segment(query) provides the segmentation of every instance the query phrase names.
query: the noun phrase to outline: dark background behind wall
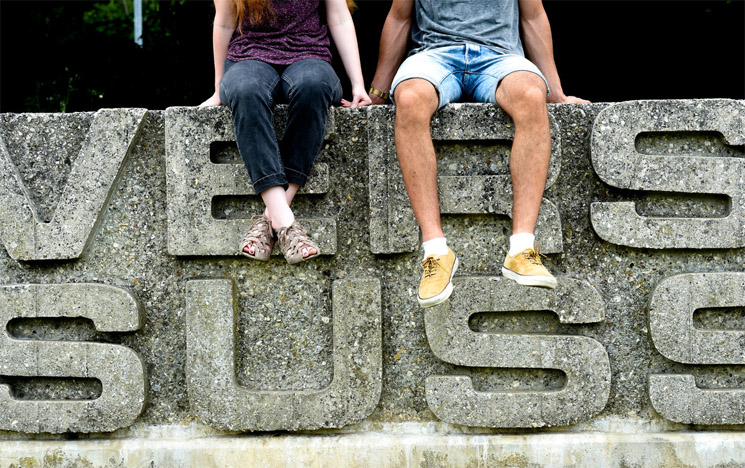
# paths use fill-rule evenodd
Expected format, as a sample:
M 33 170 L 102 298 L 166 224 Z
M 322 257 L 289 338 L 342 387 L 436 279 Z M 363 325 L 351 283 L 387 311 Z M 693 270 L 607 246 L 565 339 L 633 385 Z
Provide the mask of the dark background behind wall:
M 47 112 L 95 110 L 102 107 L 146 107 L 154 110 L 176 105 L 196 105 L 211 95 L 213 78 L 211 32 L 214 9 L 211 1 L 145 1 L 144 47 L 133 44 L 131 0 L 125 14 L 123 1 L 66 1 L 0 0 L 0 112 Z M 556 61 L 565 92 L 595 101 L 678 98 L 745 98 L 745 0 L 676 1 L 583 1 L 545 0 L 544 4 L 552 26 Z M 368 86 L 375 70 L 380 32 L 391 2 L 378 0 L 358 0 L 358 11 L 354 14 L 366 82 Z M 341 64 L 334 63 L 343 82 L 347 82 Z

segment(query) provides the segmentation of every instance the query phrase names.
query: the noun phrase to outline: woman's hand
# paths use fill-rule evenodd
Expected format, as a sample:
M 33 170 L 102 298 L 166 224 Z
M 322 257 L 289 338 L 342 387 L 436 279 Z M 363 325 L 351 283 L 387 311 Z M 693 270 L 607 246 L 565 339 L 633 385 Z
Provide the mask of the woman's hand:
M 208 107 L 219 106 L 221 105 L 221 101 L 218 93 L 214 93 L 212 96 L 198 106 L 199 108 Z
M 341 100 L 342 105 L 345 107 L 356 107 L 367 106 L 372 103 L 371 99 L 365 91 L 363 87 L 357 87 L 353 89 L 353 98 L 351 102 L 344 99 Z
M 346 0 L 326 0 L 326 13 L 327 25 L 338 51 L 345 69 L 352 85 L 353 98 L 351 102 L 343 99 L 341 102 L 344 107 L 351 107 L 366 106 L 371 104 L 371 100 L 364 88 L 364 80 L 362 75 L 356 36 L 354 25 L 347 4 Z

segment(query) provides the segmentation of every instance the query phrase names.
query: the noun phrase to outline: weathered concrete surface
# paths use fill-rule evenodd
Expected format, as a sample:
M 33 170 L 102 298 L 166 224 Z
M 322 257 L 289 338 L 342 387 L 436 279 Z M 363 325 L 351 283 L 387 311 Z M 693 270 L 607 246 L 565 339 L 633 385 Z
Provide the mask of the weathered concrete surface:
M 216 428 L 237 431 L 261 431 L 315 429 L 323 427 L 342 427 L 365 419 L 377 406 L 381 390 L 382 367 L 380 286 L 378 280 L 336 280 L 333 285 L 333 369 L 333 379 L 327 387 L 319 390 L 285 391 L 263 391 L 259 389 L 248 389 L 239 385 L 235 375 L 235 333 L 236 305 L 233 283 L 228 280 L 198 280 L 187 282 L 187 385 L 192 409 L 200 420 Z
M 453 282 L 460 292 L 456 299 L 426 310 L 425 322 L 428 341 L 433 352 L 439 359 L 459 366 L 513 368 L 558 369 L 566 374 L 566 383 L 559 391 L 476 392 L 469 377 L 447 376 L 429 376 L 426 382 L 426 393 L 428 405 L 438 418 L 447 422 L 472 426 L 501 427 L 540 427 L 548 425 L 566 425 L 589 419 L 605 407 L 610 389 L 610 367 L 607 353 L 600 343 L 590 338 L 577 336 L 536 335 L 474 332 L 468 325 L 470 317 L 480 312 L 536 311 L 548 310 L 558 312 L 560 323 L 590 323 L 603 321 L 604 313 L 602 299 L 595 289 L 586 282 L 559 277 L 557 289 L 525 288 L 504 277 L 462 277 Z
M 163 431 L 168 437 L 160 440 L 147 438 L 78 441 L 74 444 L 63 441 L 7 441 L 0 452 L 0 468 L 42 467 L 55 468 L 106 467 L 113 468 L 217 468 L 244 466 L 274 468 L 432 468 L 455 467 L 574 468 L 644 468 L 653 467 L 676 468 L 740 468 L 745 465 L 745 438 L 742 433 L 699 432 L 677 433 L 552 433 L 504 435 L 448 433 L 418 423 L 397 431 L 384 430 L 327 436 L 275 434 L 249 437 L 201 436 L 168 428 Z
M 140 131 L 146 109 L 103 109 L 94 114 L 79 155 L 71 165 L 67 184 L 62 192 L 51 220 L 47 221 L 40 219 L 32 197 L 28 193 L 26 183 L 12 159 L 19 160 L 28 165 L 37 155 L 15 152 L 13 159 L 5 142 L 0 139 L 0 236 L 0 240 L 12 258 L 19 260 L 70 259 L 78 258 L 91 239 L 100 218 L 101 212 L 111 195 L 122 168 Z M 28 139 L 30 130 L 42 138 L 48 138 L 49 133 L 54 134 L 55 122 L 67 120 L 62 115 L 30 115 L 17 120 L 4 116 L 2 127 L 10 130 L 9 140 Z M 20 149 L 14 144 L 13 150 Z
M 646 132 L 718 132 L 729 145 L 745 145 L 745 103 L 729 100 L 712 100 L 707 101 L 638 101 L 615 104 L 604 109 L 595 120 L 592 139 L 592 154 L 594 170 L 604 182 L 618 188 L 662 192 L 704 194 L 720 194 L 730 196 L 729 211 L 725 217 L 677 218 L 663 218 L 639 216 L 633 202 L 596 202 L 592 204 L 592 225 L 599 236 L 609 242 L 633 247 L 662 248 L 732 248 L 745 247 L 745 159 L 710 153 L 699 148 L 697 152 L 685 147 L 685 153 L 671 157 L 661 152 L 647 153 L 637 151 L 637 135 Z
M 173 255 L 168 252 L 170 196 L 167 173 L 166 124 L 166 112 L 149 111 L 100 212 L 98 225 L 78 260 L 17 261 L 0 248 L 0 285 L 94 283 L 125 289 L 141 302 L 144 312 L 142 328 L 131 332 L 98 331 L 87 319 L 14 319 L 5 329 L 13 339 L 98 343 L 125 346 L 139 355 L 149 376 L 144 388 L 149 401 L 132 427 L 109 434 L 74 435 L 81 440 L 127 438 L 143 428 L 183 423 L 206 427 L 192 410 L 187 389 L 187 282 L 198 280 L 235 281 L 235 381 L 243 388 L 286 392 L 321 391 L 334 381 L 334 283 L 370 277 L 380 281 L 382 340 L 382 386 L 378 403 L 365 424 L 424 423 L 438 420 L 427 404 L 426 378 L 436 375 L 469 377 L 477 393 L 558 393 L 568 382 L 569 375 L 554 368 L 481 367 L 463 366 L 440 360 L 427 343 L 424 314 L 415 301 L 422 252 L 375 255 L 369 222 L 377 215 L 371 187 L 369 128 L 386 128 L 390 121 L 373 120 L 375 111 L 391 117 L 390 107 L 370 110 L 334 109 L 334 136 L 328 140 L 317 160 L 328 167 L 328 186 L 320 193 L 302 195 L 294 205 L 300 217 L 334 218 L 336 225 L 336 252 L 293 267 L 279 257 L 262 264 L 228 254 Z M 728 390 L 745 388 L 745 364 L 688 364 L 669 359 L 655 347 L 650 330 L 648 304 L 655 288 L 666 279 L 688 273 L 745 273 L 745 248 L 646 249 L 620 245 L 599 238 L 591 222 L 591 203 L 633 202 L 641 217 L 714 218 L 730 215 L 728 196 L 628 190 L 604 183 L 593 168 L 590 147 L 594 121 L 609 104 L 549 106 L 560 136 L 561 166 L 544 198 L 555 206 L 560 227 L 561 251 L 548 255 L 544 262 L 558 277 L 587 282 L 599 294 L 606 312 L 602 322 L 562 323 L 562 309 L 478 313 L 469 319 L 467 327 L 477 333 L 550 335 L 552 340 L 579 338 L 597 341 L 607 352 L 611 376 L 607 404 L 586 423 L 608 417 L 638 419 L 649 424 L 661 424 L 674 413 L 658 413 L 650 399 L 651 374 L 692 375 L 699 389 L 714 392 L 713 415 L 699 430 L 720 434 L 723 440 L 743 426 L 721 425 Z M 74 178 L 70 175 L 95 114 L 46 117 L 2 115 L 0 134 L 28 194 L 44 221 L 58 215 L 57 200 Z M 509 217 L 481 212 L 494 205 L 488 191 L 471 187 L 465 182 L 448 203 L 470 208 L 443 216 L 444 231 L 461 262 L 458 277 L 495 277 L 499 274 L 510 231 Z M 506 175 L 507 144 L 464 136 L 438 142 L 440 176 L 470 179 Z M 669 131 L 637 135 L 635 148 L 641 155 L 662 153 L 672 160 L 702 152 L 738 165 L 745 153 L 714 132 Z M 37 379 L 2 374 L 0 380 L 19 401 L 94 399 L 104 391 L 89 380 L 52 377 Z M 491 116 L 503 122 L 492 106 L 460 106 L 441 110 L 434 128 L 480 132 Z M 258 196 L 247 194 L 212 199 L 212 211 L 199 216 L 245 223 L 262 208 Z M 693 315 L 694 328 L 742 331 L 745 308 L 735 305 L 722 309 L 702 310 Z M 692 101 L 667 105 L 677 108 L 702 108 L 716 115 L 718 107 L 738 107 L 744 102 Z M 57 440 L 60 436 L 0 431 L 0 441 Z M 536 435 L 542 428 L 483 429 L 483 435 Z M 217 109 L 190 112 L 215 128 L 223 118 Z M 451 303 L 475 300 L 483 291 L 456 288 Z M 613 125 L 631 125 L 648 111 L 645 105 L 631 106 L 631 119 Z M 686 415 L 687 390 L 679 389 L 680 397 L 666 400 Z M 671 423 L 662 430 L 686 436 L 691 427 Z M 472 429 L 458 425 L 448 428 L 449 435 L 468 435 Z M 228 150 L 225 142 L 215 145 L 218 162 Z M 405 199 L 403 188 L 391 183 L 389 193 Z M 393 224 L 402 235 L 409 235 L 405 224 Z M 388 167 L 395 168 L 395 154 L 387 154 Z M 207 233 L 196 243 L 211 243 Z M 471 117 L 458 123 L 460 111 Z M 352 426 L 324 434 L 356 430 Z M 231 245 L 244 234 L 238 230 Z M 378 136 L 390 142 L 391 133 Z M 572 431 L 574 424 L 557 430 Z M 44 132 L 35 124 L 44 121 Z
M 130 349 L 120 345 L 96 343 L 26 340 L 13 339 L 4 330 L 0 335 L 0 375 L 27 377 L 79 377 L 99 380 L 102 385 L 101 395 L 95 399 L 84 401 L 22 401 L 12 397 L 7 386 L 0 384 L 0 429 L 29 433 L 106 432 L 130 426 L 141 413 L 146 397 L 146 382 L 144 366 L 138 355 Z M 11 320 L 18 318 L 67 317 L 82 317 L 91 320 L 99 331 L 115 332 L 136 331 L 142 324 L 142 307 L 133 296 L 123 289 L 99 284 L 59 284 L 0 286 L 0 327 L 6 327 Z

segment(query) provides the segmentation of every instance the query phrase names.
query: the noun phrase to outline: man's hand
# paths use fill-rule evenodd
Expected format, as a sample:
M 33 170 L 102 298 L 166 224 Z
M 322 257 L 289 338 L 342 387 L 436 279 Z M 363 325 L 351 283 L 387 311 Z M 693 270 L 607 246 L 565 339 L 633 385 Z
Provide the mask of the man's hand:
M 199 108 L 208 107 L 219 106 L 221 105 L 221 101 L 218 93 L 215 93 L 209 98 L 198 106 Z
M 561 96 L 556 96 L 550 93 L 547 99 L 548 103 L 571 103 L 588 104 L 592 102 L 573 96 L 567 96 L 562 94 Z
M 573 103 L 588 104 L 592 102 L 590 101 L 573 96 L 565 96 L 563 103 Z

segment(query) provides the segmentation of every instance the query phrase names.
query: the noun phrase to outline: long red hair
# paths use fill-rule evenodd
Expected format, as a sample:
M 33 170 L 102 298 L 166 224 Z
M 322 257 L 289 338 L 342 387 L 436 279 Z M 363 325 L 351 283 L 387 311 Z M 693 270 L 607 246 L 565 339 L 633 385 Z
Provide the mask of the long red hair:
M 267 19 L 271 20 L 274 19 L 274 12 L 271 5 L 271 0 L 233 0 L 234 6 L 236 13 L 236 19 L 239 29 L 247 15 L 251 24 L 258 24 Z M 355 0 L 346 0 L 348 7 L 351 13 L 356 9 Z

